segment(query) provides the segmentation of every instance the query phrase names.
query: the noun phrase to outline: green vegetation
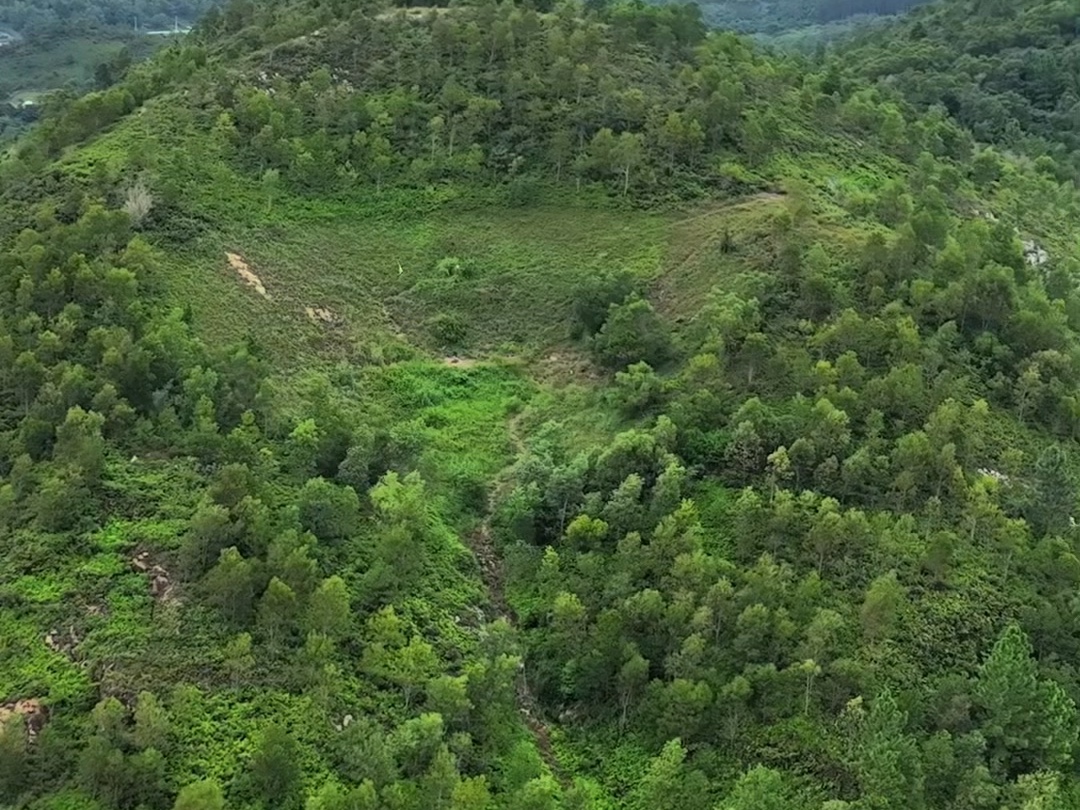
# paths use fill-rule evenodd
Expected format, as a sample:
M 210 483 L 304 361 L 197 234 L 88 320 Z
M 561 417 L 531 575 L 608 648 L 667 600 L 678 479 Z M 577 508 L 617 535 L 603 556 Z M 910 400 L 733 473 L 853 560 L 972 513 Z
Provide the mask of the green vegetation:
M 841 50 L 833 67 L 830 82 L 843 73 L 854 83 L 876 82 L 874 92 L 890 97 L 899 96 L 923 109 L 940 104 L 981 141 L 1038 158 L 1045 157 L 1039 168 L 1045 172 L 1074 176 L 1080 167 L 1076 157 L 1080 142 L 1076 133 L 1077 93 L 1072 70 L 1080 52 L 1075 15 L 1068 4 L 1038 0 L 1020 0 L 1016 2 L 942 3 L 920 8 L 899 25 Z
M 0 48 L 0 143 L 12 140 L 38 120 L 43 106 L 48 105 L 50 94 L 56 92 L 68 97 L 75 97 L 97 86 L 106 86 L 119 78 L 131 63 L 148 57 L 163 44 L 162 38 L 140 37 L 127 30 L 95 29 L 78 33 L 56 32 Z
M 0 165 L 0 807 L 39 810 L 555 810 L 1064 810 L 1080 804 L 1077 623 L 1080 336 L 1080 196 L 1066 176 L 1072 147 L 1051 129 L 996 151 L 901 76 L 887 89 L 860 78 L 858 65 L 886 59 L 874 32 L 821 62 L 764 52 L 731 33 L 708 33 L 695 6 L 462 4 L 440 9 L 240 0 L 206 16 L 195 32 L 85 96 L 57 96 Z
M 29 38 L 65 31 L 70 33 L 105 26 L 131 29 L 137 26 L 144 30 L 172 28 L 176 17 L 188 23 L 199 17 L 215 4 L 206 0 L 175 0 L 168 2 L 161 0 L 75 0 L 71 3 L 54 0 L 0 0 L 0 25 L 16 31 Z
M 203 0 L 182 0 L 166 3 L 159 0 L 64 2 L 53 0 L 0 0 L 0 144 L 13 139 L 36 121 L 48 94 L 55 91 L 78 95 L 95 88 L 104 88 L 118 80 L 132 63 L 146 58 L 166 42 L 161 32 L 171 32 L 181 20 L 186 26 L 214 4 Z M 148 31 L 158 35 L 145 36 Z
M 702 8 L 705 19 L 713 26 L 747 32 L 775 35 L 794 29 L 803 29 L 836 23 L 860 16 L 896 15 L 928 1 L 926 0 L 775 0 L 769 3 L 758 0 L 703 0 L 699 4 Z

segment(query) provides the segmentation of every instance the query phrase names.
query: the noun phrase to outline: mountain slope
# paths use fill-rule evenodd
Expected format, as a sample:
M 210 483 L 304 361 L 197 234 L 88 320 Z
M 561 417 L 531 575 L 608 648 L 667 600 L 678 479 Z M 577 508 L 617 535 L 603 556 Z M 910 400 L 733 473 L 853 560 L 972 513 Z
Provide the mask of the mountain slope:
M 459 808 L 939 808 L 1073 806 L 1080 678 L 1075 663 L 1076 509 L 1080 300 L 1073 281 L 1078 195 L 1040 167 L 977 149 L 973 137 L 939 110 L 920 111 L 852 75 L 764 53 L 730 34 L 706 34 L 693 7 L 531 8 L 503 3 L 405 10 L 287 2 L 232 5 L 115 86 L 59 108 L 0 165 L 0 449 L 1 788 L 12 807 Z
M 923 108 L 940 103 L 978 139 L 1009 149 L 1047 155 L 1062 164 L 1061 172 L 1076 172 L 1075 154 L 1078 146 L 1075 129 L 1078 89 L 1074 81 L 1077 52 L 1075 14 L 1068 4 L 1030 0 L 1016 3 L 942 3 L 915 10 L 898 25 L 860 40 L 854 47 L 843 49 L 842 61 L 856 81 L 874 80 L 888 92 L 896 92 Z
M 813 0 L 807 3 L 796 0 L 778 0 L 774 2 L 758 2 L 754 0 L 715 0 L 700 3 L 705 20 L 716 28 L 736 30 L 743 33 L 780 34 L 796 29 L 845 21 L 850 18 L 900 14 L 927 0 Z

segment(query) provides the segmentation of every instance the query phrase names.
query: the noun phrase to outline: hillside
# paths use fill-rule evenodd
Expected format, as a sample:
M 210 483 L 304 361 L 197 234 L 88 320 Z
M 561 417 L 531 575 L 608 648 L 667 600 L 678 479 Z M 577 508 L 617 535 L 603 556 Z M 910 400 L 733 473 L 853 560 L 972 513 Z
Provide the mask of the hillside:
M 894 28 L 866 38 L 838 53 L 835 71 L 847 73 L 853 83 L 872 81 L 887 95 L 896 93 L 923 109 L 939 103 L 980 140 L 1007 150 L 1047 156 L 1044 170 L 1074 177 L 1078 169 L 1076 123 L 1078 96 L 1074 66 L 1080 52 L 1074 11 L 1069 4 L 1042 0 L 1023 0 L 1009 3 L 940 3 L 917 9 Z
M 119 79 L 130 64 L 141 61 L 166 44 L 167 34 L 180 24 L 186 27 L 214 4 L 205 0 L 179 0 L 171 3 L 158 0 L 67 2 L 57 0 L 0 0 L 0 144 L 15 138 L 37 120 L 41 106 L 53 92 L 81 95 L 90 90 L 106 87 Z
M 703 0 L 699 3 L 707 23 L 721 29 L 730 29 L 745 33 L 756 33 L 772 35 L 782 34 L 793 29 L 804 29 L 838 23 L 858 17 L 866 18 L 900 14 L 929 0 L 774 0 L 767 2 L 759 0 Z
M 56 103 L 0 164 L 0 806 L 41 810 L 430 810 L 608 810 L 1064 810 L 1080 804 L 1077 641 L 1080 301 L 1075 282 L 1080 196 L 1044 163 L 985 148 L 945 110 L 860 78 L 851 67 L 768 53 L 730 33 L 708 33 L 695 6 L 466 4 L 434 9 L 284 0 L 232 3 L 109 88 Z

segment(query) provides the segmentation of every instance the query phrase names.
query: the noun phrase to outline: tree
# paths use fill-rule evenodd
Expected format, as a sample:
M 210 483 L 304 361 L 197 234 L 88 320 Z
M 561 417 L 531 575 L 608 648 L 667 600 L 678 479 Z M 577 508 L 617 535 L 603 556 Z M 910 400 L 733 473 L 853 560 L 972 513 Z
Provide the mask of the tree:
M 860 611 L 860 615 L 864 636 L 871 641 L 883 640 L 891 633 L 904 598 L 905 590 L 899 582 L 895 571 L 891 571 L 874 580 L 868 589 Z
M 305 810 L 377 810 L 379 803 L 378 797 L 374 784 L 368 781 L 349 791 L 334 782 L 327 782 L 315 794 L 310 796 L 305 804 Z
M 408 643 L 395 649 L 376 643 L 365 649 L 361 665 L 366 672 L 384 679 L 399 687 L 402 691 L 406 707 L 410 706 L 414 698 L 437 673 L 440 668 L 439 661 L 433 647 L 418 636 L 413 636 Z
M 1066 810 L 1073 805 L 1063 788 L 1061 774 L 1050 771 L 1041 771 L 1036 773 L 1023 775 L 1007 788 L 1008 801 L 1004 806 L 1005 810 Z
M 668 330 L 649 302 L 641 298 L 631 297 L 622 303 L 611 305 L 606 320 L 592 341 L 592 349 L 602 364 L 615 369 L 624 368 L 632 363 L 644 362 L 654 369 L 663 366 L 673 356 L 673 347 Z
M 263 173 L 261 177 L 261 182 L 262 188 L 267 200 L 267 211 L 268 215 L 272 211 L 273 203 L 278 193 L 280 186 L 280 173 L 278 169 L 274 168 L 268 168 Z
M 313 418 L 309 418 L 299 422 L 290 434 L 286 446 L 286 457 L 290 468 L 296 475 L 306 480 L 315 470 L 324 436 L 324 432 Z
M 297 600 L 295 592 L 279 578 L 273 577 L 260 601 L 258 611 L 258 622 L 272 645 L 285 639 L 296 626 L 297 616 Z
M 225 804 L 223 793 L 219 785 L 213 780 L 205 780 L 190 784 L 181 789 L 174 804 L 173 810 L 224 810 Z
M 142 223 L 150 213 L 154 204 L 154 198 L 144 180 L 140 178 L 133 183 L 126 191 L 123 209 L 128 215 L 132 223 L 136 227 Z
M 88 412 L 77 406 L 68 411 L 63 423 L 57 429 L 57 437 L 53 455 L 57 462 L 68 466 L 79 473 L 88 484 L 97 484 L 104 466 L 105 456 L 105 443 L 101 433 L 105 420 L 103 416 L 92 411 Z
M 451 799 L 451 810 L 490 810 L 493 805 L 486 778 L 483 775 L 460 780 L 455 786 Z
M 137 747 L 141 749 L 153 748 L 162 753 L 167 752 L 169 745 L 169 738 L 171 731 L 171 723 L 168 713 L 153 693 L 144 691 L 139 694 L 134 714 L 134 729 L 132 735 L 132 740 Z
M 251 617 L 254 596 L 255 576 L 253 564 L 244 559 L 235 546 L 222 551 L 218 564 L 205 576 L 202 585 L 209 601 L 220 609 L 228 621 L 236 626 L 246 626 Z
M 627 416 L 635 417 L 647 412 L 659 404 L 663 389 L 661 380 L 646 362 L 631 364 L 627 369 L 616 373 L 616 394 L 621 407 Z
M 289 530 L 277 536 L 269 545 L 265 567 L 265 573 L 278 578 L 294 592 L 298 600 L 305 598 L 314 590 L 318 581 L 318 564 L 311 556 L 316 540 L 311 534 Z
M 308 607 L 306 619 L 306 630 L 323 634 L 332 640 L 340 640 L 348 633 L 352 617 L 349 594 L 345 583 L 339 576 L 332 576 L 321 583 L 312 594 Z
M 123 802 L 129 789 L 129 773 L 122 750 L 100 734 L 94 734 L 79 756 L 78 771 L 80 784 L 94 796 L 106 802 L 113 807 Z
M 432 535 L 433 524 L 429 501 L 426 496 L 426 485 L 418 473 L 412 472 L 402 478 L 395 472 L 387 472 L 368 493 L 377 513 L 377 542 L 375 560 L 366 576 L 369 586 L 390 591 L 399 591 L 412 585 L 423 569 L 428 556 L 427 544 Z
M 719 804 L 717 810 L 794 810 L 801 805 L 795 803 L 792 792 L 779 772 L 763 766 L 757 766 L 739 777 L 728 796 Z
M 302 773 L 300 767 L 300 747 L 285 730 L 277 725 L 270 725 L 259 737 L 251 760 L 250 771 L 256 792 L 269 807 L 284 808 L 295 806 Z
M 1055 444 L 1048 447 L 1039 454 L 1035 464 L 1035 477 L 1034 496 L 1027 506 L 1026 515 L 1038 533 L 1060 533 L 1067 530 L 1076 502 L 1076 487 L 1069 472 L 1067 455 L 1061 445 Z
M 25 788 L 29 786 L 31 773 L 28 767 L 29 753 L 25 718 L 20 713 L 14 713 L 0 724 L 0 795 L 13 798 L 16 803 Z
M 599 331 L 609 316 L 612 305 L 621 304 L 635 291 L 637 283 L 633 275 L 625 270 L 620 272 L 606 272 L 588 277 L 574 294 L 574 313 L 578 329 L 573 337 L 578 337 L 581 333 L 590 337 Z
M 1018 625 L 1013 623 L 1005 628 L 979 671 L 975 686 L 975 696 L 981 711 L 983 734 L 986 738 L 991 769 L 995 774 L 1029 773 L 1041 769 L 1051 770 L 1066 767 L 1072 760 L 1072 750 L 1077 740 L 1078 722 L 1076 706 L 1057 683 L 1039 678 L 1028 637 Z
M 905 728 L 907 719 L 905 714 L 900 711 L 892 694 L 887 690 L 876 698 L 867 717 L 858 747 L 857 768 L 862 799 L 868 810 L 917 810 L 925 806 L 923 783 L 918 750 Z
M 305 483 L 298 497 L 298 505 L 302 527 L 323 540 L 334 540 L 346 538 L 355 532 L 358 522 L 360 505 L 358 496 L 352 487 L 336 485 L 321 478 L 313 478 Z
M 690 768 L 685 761 L 687 753 L 680 740 L 676 738 L 667 742 L 659 754 L 652 759 L 631 800 L 630 807 L 641 810 L 704 810 L 707 794 L 707 781 L 701 773 Z
M 611 154 L 611 159 L 614 165 L 618 167 L 623 177 L 622 194 L 626 196 L 630 184 L 631 172 L 637 169 L 642 163 L 644 159 L 643 140 L 641 134 L 624 132 L 618 136 Z
M 619 671 L 616 683 L 618 691 L 620 714 L 619 723 L 620 729 L 625 727 L 629 718 L 631 708 L 644 692 L 649 676 L 649 664 L 636 650 L 632 650 L 629 656 L 624 662 Z
M 234 688 L 238 687 L 246 676 L 250 674 L 255 664 L 255 659 L 252 653 L 252 640 L 249 633 L 240 633 L 228 642 L 225 648 L 223 664 L 226 671 Z

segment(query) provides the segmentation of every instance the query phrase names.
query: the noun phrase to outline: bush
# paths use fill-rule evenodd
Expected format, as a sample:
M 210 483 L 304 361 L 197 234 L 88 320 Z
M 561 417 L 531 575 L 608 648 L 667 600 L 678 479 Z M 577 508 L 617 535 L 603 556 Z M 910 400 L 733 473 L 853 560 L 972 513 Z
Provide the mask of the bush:
M 428 321 L 428 328 L 431 334 L 441 346 L 459 346 L 464 342 L 468 332 L 468 325 L 464 317 L 456 313 L 440 313 Z
M 355 490 L 349 486 L 338 486 L 321 478 L 314 478 L 307 481 L 299 494 L 298 503 L 301 526 L 314 534 L 321 540 L 346 538 L 355 532 L 358 524 L 360 504 Z
M 611 305 L 607 319 L 592 341 L 592 348 L 599 363 L 610 368 L 621 369 L 633 363 L 645 362 L 654 368 L 661 367 L 672 359 L 674 353 L 669 331 L 650 304 L 642 298 L 633 297 L 620 304 Z
M 599 276 L 588 281 L 579 290 L 575 297 L 574 310 L 576 324 L 574 337 L 591 336 L 599 331 L 607 319 L 612 305 L 622 303 L 638 289 L 636 279 L 626 270 Z

